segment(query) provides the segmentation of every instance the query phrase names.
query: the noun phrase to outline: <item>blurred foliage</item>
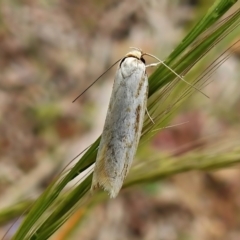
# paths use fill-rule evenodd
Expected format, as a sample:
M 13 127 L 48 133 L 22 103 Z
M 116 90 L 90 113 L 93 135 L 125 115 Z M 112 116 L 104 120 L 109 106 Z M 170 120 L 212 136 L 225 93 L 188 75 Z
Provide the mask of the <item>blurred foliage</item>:
M 68 182 L 70 181 L 94 162 L 96 155 L 99 138 L 89 149 L 73 168 L 63 174 L 57 181 L 52 183 L 36 202 L 19 229 L 13 239 L 47 239 L 63 224 L 81 203 L 80 199 L 84 197 L 85 193 L 89 190 L 91 182 L 91 174 L 88 177 L 76 186 L 64 197 L 64 201 L 56 205 L 54 202 Z M 216 1 L 206 14 L 172 53 L 165 62 L 177 72 L 181 74 L 185 74 L 217 43 L 228 33 L 228 30 L 233 31 L 236 25 L 238 25 L 240 14 L 238 10 L 215 27 L 208 31 L 206 36 L 199 39 L 197 39 L 202 33 L 208 29 L 233 5 L 235 1 Z M 158 116 L 154 118 L 156 124 L 154 127 L 162 127 L 162 119 L 166 118 L 171 112 L 174 106 L 179 104 L 188 95 L 193 92 L 194 89 L 183 83 L 182 87 L 178 89 L 179 99 L 173 95 L 173 99 L 171 93 L 178 82 L 175 75 L 170 72 L 162 65 L 149 77 L 150 87 L 149 93 L 151 97 L 155 92 L 154 99 L 149 108 L 150 111 L 161 102 L 161 109 L 157 108 Z M 134 170 L 128 177 L 139 176 L 139 181 L 155 180 L 160 177 L 159 173 L 152 173 L 149 170 L 149 174 L 144 178 L 143 172 L 134 175 Z M 184 165 L 184 161 L 180 161 L 182 165 L 182 170 L 194 169 L 191 164 Z M 153 127 L 149 126 L 149 120 L 144 123 L 146 133 L 151 131 Z M 162 105 L 161 99 L 166 97 L 169 101 L 168 107 Z M 166 159 L 163 164 L 167 164 L 166 168 L 160 167 L 168 175 L 166 170 L 171 162 Z M 204 77 L 197 80 L 197 87 L 200 87 Z M 146 172 L 146 166 L 150 167 L 147 162 L 140 168 Z M 191 162 L 197 160 L 190 156 Z M 205 158 L 199 155 L 200 160 Z M 224 157 L 225 161 L 224 165 L 228 165 Z M 155 166 L 153 169 L 158 170 Z
M 0 67 L 10 66 L 0 74 L 0 88 L 6 100 L 2 101 L 0 120 L 2 124 L 0 131 L 0 154 L 17 162 L 24 174 L 46 158 L 44 152 L 51 150 L 53 162 L 58 163 L 56 155 L 57 145 L 65 140 L 85 133 L 91 124 L 87 117 L 89 109 L 81 106 L 90 98 L 87 94 L 75 105 L 65 104 L 89 84 L 88 79 L 94 79 L 95 72 L 101 72 L 111 60 L 109 56 L 111 45 L 131 34 L 130 28 L 138 21 L 141 27 L 148 24 L 147 20 L 157 23 L 151 25 L 153 34 L 157 35 L 161 21 L 152 21 L 154 14 L 148 11 L 148 5 L 155 9 L 154 1 L 139 3 L 142 8 L 134 8 L 134 4 L 121 5 L 115 1 L 91 1 L 87 4 L 81 4 L 77 1 L 61 1 L 61 8 L 56 1 L 51 2 L 43 1 L 34 2 L 30 0 L 23 4 L 16 1 L 2 2 L 0 18 L 0 42 L 2 51 L 0 61 Z M 204 104 L 206 99 L 203 95 L 180 80 L 162 64 L 149 78 L 150 87 L 149 94 L 148 109 L 154 120 L 154 126 L 146 115 L 143 134 L 139 147 L 137 159 L 123 187 L 152 182 L 187 171 L 194 170 L 210 171 L 228 167 L 239 162 L 239 147 L 238 137 L 234 135 L 225 136 L 224 134 L 206 139 L 199 137 L 202 128 L 201 121 L 202 115 L 197 112 L 189 117 L 193 122 L 171 131 L 171 135 L 165 129 L 182 108 L 186 113 L 193 100 L 189 98 L 192 94 L 198 104 Z M 0 221 L 3 223 L 17 216 L 25 210 L 29 212 L 12 239 L 47 239 L 73 215 L 77 214 L 80 206 L 80 222 L 84 217 L 86 212 L 93 206 L 107 199 L 106 194 L 99 192 L 93 196 L 88 193 L 91 183 L 92 171 L 91 167 L 95 160 L 100 137 L 98 138 L 75 165 L 64 171 L 49 186 L 28 210 L 28 206 L 32 201 L 23 202 L 0 212 Z M 166 59 L 164 62 L 199 89 L 208 85 L 214 72 L 236 51 L 238 45 L 232 45 L 227 52 L 222 53 L 239 35 L 239 7 L 229 9 L 238 1 L 218 0 L 213 5 Z M 114 10 L 117 5 L 125 13 L 117 15 Z M 183 123 L 188 121 L 188 117 L 180 115 L 178 120 Z M 220 128 L 218 122 L 214 128 L 223 129 L 229 122 L 220 122 L 224 126 Z M 232 116 L 227 116 L 225 111 L 223 116 L 233 122 Z M 236 110 L 235 122 L 238 129 L 238 114 Z M 13 153 L 6 153 L 10 146 L 14 149 Z M 109 9 L 113 9 L 108 16 L 104 13 Z M 199 15 L 206 6 L 202 3 Z M 73 179 L 78 182 L 69 187 Z M 152 138 L 152 145 L 147 144 Z M 185 146 L 181 143 L 191 142 Z M 170 153 L 166 150 L 170 145 Z M 102 45 L 102 39 L 107 41 Z M 99 50 L 94 52 L 94 46 Z M 24 143 L 20 148 L 18 143 Z M 162 42 L 158 41 L 159 48 Z M 162 135 L 157 134 L 160 130 Z M 109 43 L 108 38 L 112 39 Z

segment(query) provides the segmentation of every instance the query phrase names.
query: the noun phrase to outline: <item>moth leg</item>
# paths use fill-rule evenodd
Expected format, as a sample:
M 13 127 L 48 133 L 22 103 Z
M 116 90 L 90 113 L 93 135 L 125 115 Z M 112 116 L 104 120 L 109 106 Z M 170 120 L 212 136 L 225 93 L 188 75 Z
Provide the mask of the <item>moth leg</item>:
M 154 63 L 146 65 L 146 69 L 148 67 L 155 67 L 161 64 L 163 62 L 157 62 L 159 63 Z
M 146 111 L 149 118 L 153 124 L 155 124 L 154 120 L 153 120 L 148 111 L 146 107 Z

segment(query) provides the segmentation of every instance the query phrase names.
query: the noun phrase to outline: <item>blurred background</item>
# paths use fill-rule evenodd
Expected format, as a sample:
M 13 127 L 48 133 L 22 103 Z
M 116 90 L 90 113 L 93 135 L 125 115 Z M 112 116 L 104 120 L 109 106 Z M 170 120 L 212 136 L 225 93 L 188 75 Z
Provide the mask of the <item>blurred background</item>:
M 107 0 L 99 1 L 61 0 L 57 1 L 35 0 L 2 0 L 0 4 L 0 190 L 0 210 L 24 199 L 34 199 L 41 193 L 59 171 L 74 157 L 93 142 L 101 133 L 105 118 L 116 68 L 110 71 L 75 103 L 71 101 L 114 62 L 126 54 L 131 46 L 140 48 L 164 60 L 212 4 L 213 0 L 151 0 L 141 1 L 137 0 L 127 1 Z M 177 175 L 155 183 L 130 188 L 122 191 L 118 198 L 94 206 L 85 216 L 82 222 L 82 208 L 50 239 L 87 239 L 106 240 L 110 239 L 179 240 L 193 239 L 198 240 L 240 240 L 240 170 L 236 165 L 233 168 L 210 172 L 200 172 L 194 171 Z M 197 92 L 178 109 L 169 125 L 189 122 L 186 124 L 161 130 L 148 145 L 154 153 L 161 152 L 172 153 L 177 156 L 186 153 L 199 146 L 207 147 L 208 143 L 217 139 L 221 133 L 221 138 L 235 138 L 240 129 L 239 60 L 239 52 L 235 52 L 215 73 L 212 82 L 203 90 L 211 99 L 207 99 Z M 2 236 L 12 222 L 1 221 L 0 236 Z M 200 66 L 194 71 L 197 76 L 204 68 Z M 227 49 L 234 41 L 224 43 Z M 206 66 L 211 62 L 207 60 L 201 65 Z M 16 223 L 11 231 L 18 227 Z

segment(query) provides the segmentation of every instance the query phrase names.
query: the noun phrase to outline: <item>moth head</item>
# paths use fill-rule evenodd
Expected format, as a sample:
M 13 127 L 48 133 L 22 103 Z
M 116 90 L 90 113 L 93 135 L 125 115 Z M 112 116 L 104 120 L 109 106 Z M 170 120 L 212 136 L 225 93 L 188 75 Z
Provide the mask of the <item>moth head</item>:
M 127 53 L 124 58 L 131 57 L 133 57 L 141 61 L 145 64 L 145 59 L 143 57 L 143 52 L 139 49 L 134 48 L 134 50 Z

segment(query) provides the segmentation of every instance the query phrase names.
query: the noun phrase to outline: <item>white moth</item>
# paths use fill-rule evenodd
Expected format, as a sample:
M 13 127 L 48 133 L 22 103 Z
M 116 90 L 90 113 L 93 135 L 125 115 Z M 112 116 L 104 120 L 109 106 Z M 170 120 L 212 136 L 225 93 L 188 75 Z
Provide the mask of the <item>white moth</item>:
M 117 70 L 115 78 L 109 106 L 101 139 L 94 169 L 91 190 L 101 187 L 108 192 L 111 198 L 116 197 L 122 187 L 124 179 L 128 173 L 137 149 L 142 130 L 148 94 L 148 78 L 146 72 L 146 67 L 155 66 L 161 63 L 171 71 L 179 78 L 186 83 L 206 96 L 206 95 L 194 86 L 187 82 L 163 62 L 151 54 L 145 53 L 137 49 L 126 54 L 126 55 L 121 61 Z M 147 55 L 156 58 L 160 62 L 152 64 L 145 65 L 145 60 L 143 59 L 143 55 Z
M 101 187 L 108 192 L 111 198 L 116 197 L 122 187 L 124 179 L 128 173 L 137 149 L 142 129 L 148 94 L 148 78 L 146 72 L 145 60 L 143 58 L 143 53 L 139 50 L 135 50 L 128 53 L 121 61 L 117 70 L 113 87 L 112 93 L 108 110 L 96 160 L 93 176 L 92 185 L 91 189 L 94 190 L 96 188 Z

